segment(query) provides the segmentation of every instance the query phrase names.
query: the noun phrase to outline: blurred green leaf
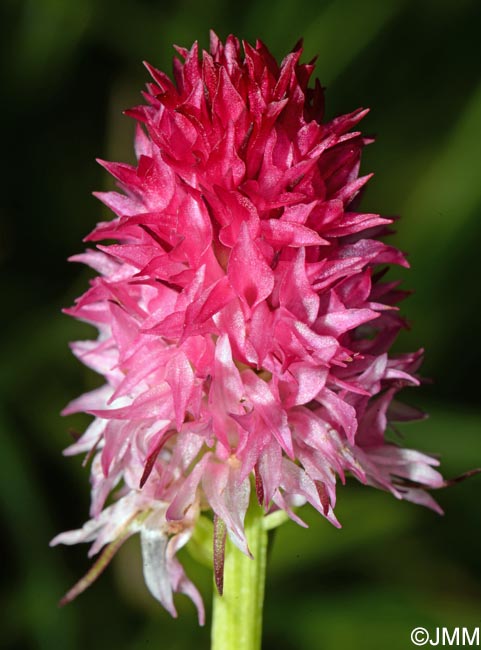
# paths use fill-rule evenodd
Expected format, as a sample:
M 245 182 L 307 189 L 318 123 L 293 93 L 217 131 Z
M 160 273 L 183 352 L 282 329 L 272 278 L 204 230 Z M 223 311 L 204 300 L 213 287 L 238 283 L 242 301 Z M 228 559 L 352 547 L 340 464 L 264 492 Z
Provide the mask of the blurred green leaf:
M 13 426 L 0 411 L 0 432 L 2 453 L 0 457 L 0 499 L 2 518 L 12 539 L 15 556 L 14 561 L 18 566 L 22 581 L 16 583 L 8 601 L 4 605 L 10 614 L 3 624 L 11 637 L 20 636 L 27 630 L 40 650 L 50 650 L 54 647 L 75 648 L 76 612 L 73 610 L 60 614 L 57 603 L 62 592 L 62 586 L 55 568 L 56 561 L 47 546 L 52 533 L 48 507 L 38 486 L 38 475 L 32 465 L 32 459 L 22 450 Z
M 430 416 L 427 420 L 401 425 L 400 428 L 404 435 L 404 444 L 409 447 L 417 448 L 440 456 L 444 471 L 455 474 L 464 472 L 475 467 L 481 467 L 481 412 L 471 409 L 444 405 L 428 404 L 424 407 Z M 480 477 L 471 479 L 475 481 L 481 481 Z
M 372 488 L 356 486 L 352 480 L 347 485 L 338 487 L 338 503 L 336 507 L 337 516 L 343 526 L 340 530 L 335 528 L 310 506 L 304 506 L 298 514 L 308 524 L 309 529 L 302 529 L 291 521 L 276 530 L 272 552 L 269 562 L 269 570 L 276 572 L 294 572 L 310 566 L 325 566 L 330 563 L 338 561 L 344 555 L 380 541 L 386 543 L 411 527 L 419 515 L 414 506 L 398 503 L 392 496 L 374 491 Z
M 372 43 L 375 39 L 398 14 L 405 4 L 405 0 L 373 0 L 363 3 L 361 12 L 357 0 L 336 0 L 329 3 L 327 7 L 314 17 L 310 17 L 303 30 L 307 57 L 318 57 L 318 72 L 323 84 L 329 84 L 350 65 L 363 49 Z
M 205 516 L 200 516 L 194 529 L 193 534 L 186 547 L 193 559 L 210 568 L 213 566 L 213 522 Z
M 82 38 L 92 16 L 93 6 L 89 0 L 81 0 L 77 2 L 70 0 L 26 0 L 23 4 L 21 16 L 17 29 L 16 43 L 18 55 L 14 63 L 20 76 L 24 82 L 37 83 L 41 80 L 45 83 L 45 78 L 55 76 L 64 71 L 70 63 L 70 59 Z
M 467 221 L 473 217 L 474 209 L 481 204 L 481 184 L 480 180 L 481 158 L 481 149 L 477 136 L 481 119 L 481 83 L 469 98 L 463 111 L 449 133 L 444 137 L 439 149 L 434 149 L 431 153 L 431 159 L 407 198 L 403 211 L 407 215 L 421 215 L 416 220 L 416 227 L 404 231 L 403 239 L 412 250 L 429 245 L 436 248 L 439 256 L 452 247 L 455 236 L 462 238 L 470 230 Z

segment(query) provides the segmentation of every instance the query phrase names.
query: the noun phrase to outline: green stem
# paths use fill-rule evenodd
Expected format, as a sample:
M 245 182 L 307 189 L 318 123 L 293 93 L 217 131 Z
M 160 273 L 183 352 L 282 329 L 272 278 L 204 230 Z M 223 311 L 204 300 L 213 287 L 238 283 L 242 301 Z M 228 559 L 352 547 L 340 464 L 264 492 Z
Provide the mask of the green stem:
M 264 516 L 260 507 L 251 505 L 246 518 L 245 527 L 248 543 L 253 559 L 248 558 L 231 543 L 229 539 L 226 540 L 223 596 L 219 595 L 214 586 L 213 618 L 212 625 L 212 650 L 260 650 L 262 634 L 262 616 L 264 593 L 267 541 L 267 532 L 264 526 Z

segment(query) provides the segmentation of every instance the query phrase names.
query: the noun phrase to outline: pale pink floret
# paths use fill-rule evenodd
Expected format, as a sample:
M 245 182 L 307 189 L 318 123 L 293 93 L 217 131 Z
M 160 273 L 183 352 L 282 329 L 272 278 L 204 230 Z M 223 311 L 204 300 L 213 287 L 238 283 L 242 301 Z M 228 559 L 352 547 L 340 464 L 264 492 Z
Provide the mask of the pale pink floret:
M 262 43 L 241 45 L 232 35 L 223 44 L 212 33 L 210 53 L 178 48 L 174 83 L 161 72 L 147 65 L 153 79 L 145 94 L 146 104 L 126 112 L 139 121 L 135 143 L 138 165 L 100 162 L 117 180 L 121 191 L 96 194 L 118 217 L 98 225 L 87 241 L 116 240 L 71 258 L 91 266 L 100 274 L 68 313 L 99 328 L 99 340 L 74 343 L 72 349 L 81 361 L 106 377 L 106 385 L 72 402 L 65 412 L 85 411 L 96 417 L 86 433 L 65 452 L 92 454 L 92 520 L 79 531 L 61 534 L 54 542 L 94 541 L 93 552 L 127 534 L 141 532 L 146 582 L 153 594 L 174 615 L 172 591 L 188 593 L 202 613 L 201 599 L 175 558 L 175 551 L 189 540 L 198 512 L 209 508 L 224 522 L 232 542 L 249 554 L 243 523 L 254 479 L 258 499 L 267 512 L 280 507 L 301 524 L 293 505 L 308 501 L 335 526 L 336 477 L 350 473 L 360 481 L 392 492 L 394 496 L 439 509 L 424 489 L 442 486 L 435 459 L 384 440 L 390 421 L 416 418 L 420 414 L 392 400 L 402 386 L 419 384 L 416 373 L 422 354 L 389 355 L 389 348 L 404 323 L 395 305 L 404 296 L 395 282 L 383 281 L 380 269 L 389 264 L 408 265 L 400 251 L 378 240 L 392 220 L 355 211 L 354 201 L 370 176 L 359 176 L 360 151 L 369 141 L 353 129 L 367 112 L 361 109 L 323 124 L 323 93 L 320 84 L 307 88 L 313 65 L 299 63 L 301 49 L 294 50 L 279 67 Z M 122 498 L 104 510 L 105 498 L 120 485 Z

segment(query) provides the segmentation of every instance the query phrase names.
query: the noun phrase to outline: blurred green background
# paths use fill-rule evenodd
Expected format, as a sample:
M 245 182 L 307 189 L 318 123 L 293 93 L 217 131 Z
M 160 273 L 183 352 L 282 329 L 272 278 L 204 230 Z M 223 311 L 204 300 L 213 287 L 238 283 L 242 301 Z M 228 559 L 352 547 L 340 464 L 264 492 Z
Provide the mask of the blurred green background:
M 110 183 L 93 157 L 130 161 L 133 123 L 120 110 L 136 104 L 147 75 L 142 58 L 170 71 L 171 43 L 206 45 L 210 26 L 223 38 L 231 31 L 246 39 L 262 38 L 281 58 L 303 34 L 307 59 L 319 53 L 317 74 L 327 89 L 328 117 L 366 105 L 373 109 L 361 128 L 378 139 L 365 153 L 363 170 L 377 172 L 362 202 L 365 210 L 402 215 L 395 241 L 409 256 L 413 270 L 394 273 L 416 292 L 403 307 L 414 328 L 402 336 L 397 348 L 410 350 L 426 346 L 424 373 L 434 382 L 404 395 L 406 400 L 430 410 L 430 420 L 403 428 L 407 445 L 440 453 L 448 477 L 481 465 L 481 411 L 479 406 L 481 239 L 481 81 L 479 47 L 480 3 L 475 0 L 290 0 L 268 1 L 184 0 L 166 4 L 155 0 L 3 0 L 0 10 L 3 167 L 1 213 L 2 300 L 0 444 L 0 501 L 3 536 L 0 644 L 2 648 L 52 650 L 161 648 L 165 650 L 208 649 L 209 628 L 198 629 L 191 603 L 179 596 L 180 621 L 174 621 L 148 595 L 142 581 L 137 537 L 130 540 L 97 583 L 69 607 L 59 610 L 55 602 L 87 570 L 86 547 L 48 549 L 48 541 L 59 531 L 79 526 L 88 515 L 88 477 L 78 458 L 62 459 L 61 450 L 69 442 L 68 427 L 83 428 L 83 418 L 60 419 L 58 413 L 67 401 L 99 382 L 71 357 L 66 342 L 89 335 L 89 330 L 59 313 L 86 289 L 88 273 L 64 259 L 84 248 L 81 239 L 105 213 L 89 193 Z M 474 478 L 437 495 L 447 514 L 443 517 L 352 482 L 339 490 L 338 516 L 345 527 L 338 532 L 317 515 L 306 510 L 310 531 L 288 524 L 281 528 L 273 544 L 268 574 L 264 648 L 280 650 L 401 650 L 412 647 L 408 636 L 414 626 L 481 626 L 481 539 L 480 478 Z M 187 561 L 191 575 L 201 586 L 208 605 L 211 592 L 211 574 Z

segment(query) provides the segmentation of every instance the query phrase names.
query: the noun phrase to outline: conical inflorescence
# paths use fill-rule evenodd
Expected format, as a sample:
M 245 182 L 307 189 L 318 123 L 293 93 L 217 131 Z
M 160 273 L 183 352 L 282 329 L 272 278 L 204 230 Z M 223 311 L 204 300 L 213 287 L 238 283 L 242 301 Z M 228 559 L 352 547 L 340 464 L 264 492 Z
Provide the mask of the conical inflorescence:
M 146 86 L 145 104 L 126 112 L 138 121 L 135 143 L 137 166 L 100 161 L 115 178 L 121 191 L 96 194 L 117 216 L 98 225 L 86 241 L 114 240 L 72 258 L 98 271 L 89 289 L 67 313 L 99 328 L 98 340 L 73 343 L 74 355 L 105 378 L 105 385 L 72 402 L 64 413 L 83 411 L 95 416 L 87 431 L 65 453 L 87 453 L 91 461 L 92 516 L 82 529 L 60 534 L 53 543 L 92 541 L 91 555 L 105 548 L 92 572 L 67 595 L 67 601 L 85 588 L 129 535 L 140 532 L 146 582 L 153 595 L 175 616 L 173 592 L 182 591 L 193 599 L 203 622 L 202 598 L 185 574 L 175 554 L 190 538 L 200 513 L 208 509 L 222 522 L 232 542 L 248 555 L 243 522 L 253 489 L 266 513 L 280 508 L 301 524 L 293 506 L 309 502 L 334 525 L 339 525 L 335 516 L 336 480 L 349 473 L 362 482 L 391 492 L 397 497 L 438 509 L 425 488 L 441 487 L 443 480 L 432 457 L 385 440 L 388 423 L 420 417 L 419 412 L 396 401 L 396 394 L 405 385 L 416 385 L 421 353 L 389 354 L 390 346 L 405 324 L 396 305 L 404 296 L 397 283 L 382 278 L 387 265 L 408 265 L 400 251 L 379 240 L 392 220 L 355 210 L 354 201 L 370 176 L 359 176 L 361 150 L 370 141 L 353 129 L 368 111 L 362 109 L 323 123 L 323 91 L 319 83 L 308 87 L 314 65 L 300 63 L 301 48 L 294 49 L 279 65 L 260 41 L 254 47 L 229 36 L 224 44 L 212 33 L 210 52 L 179 48 L 174 64 L 175 81 L 147 64 L 153 81 Z M 103 505 L 114 489 L 114 505 Z

